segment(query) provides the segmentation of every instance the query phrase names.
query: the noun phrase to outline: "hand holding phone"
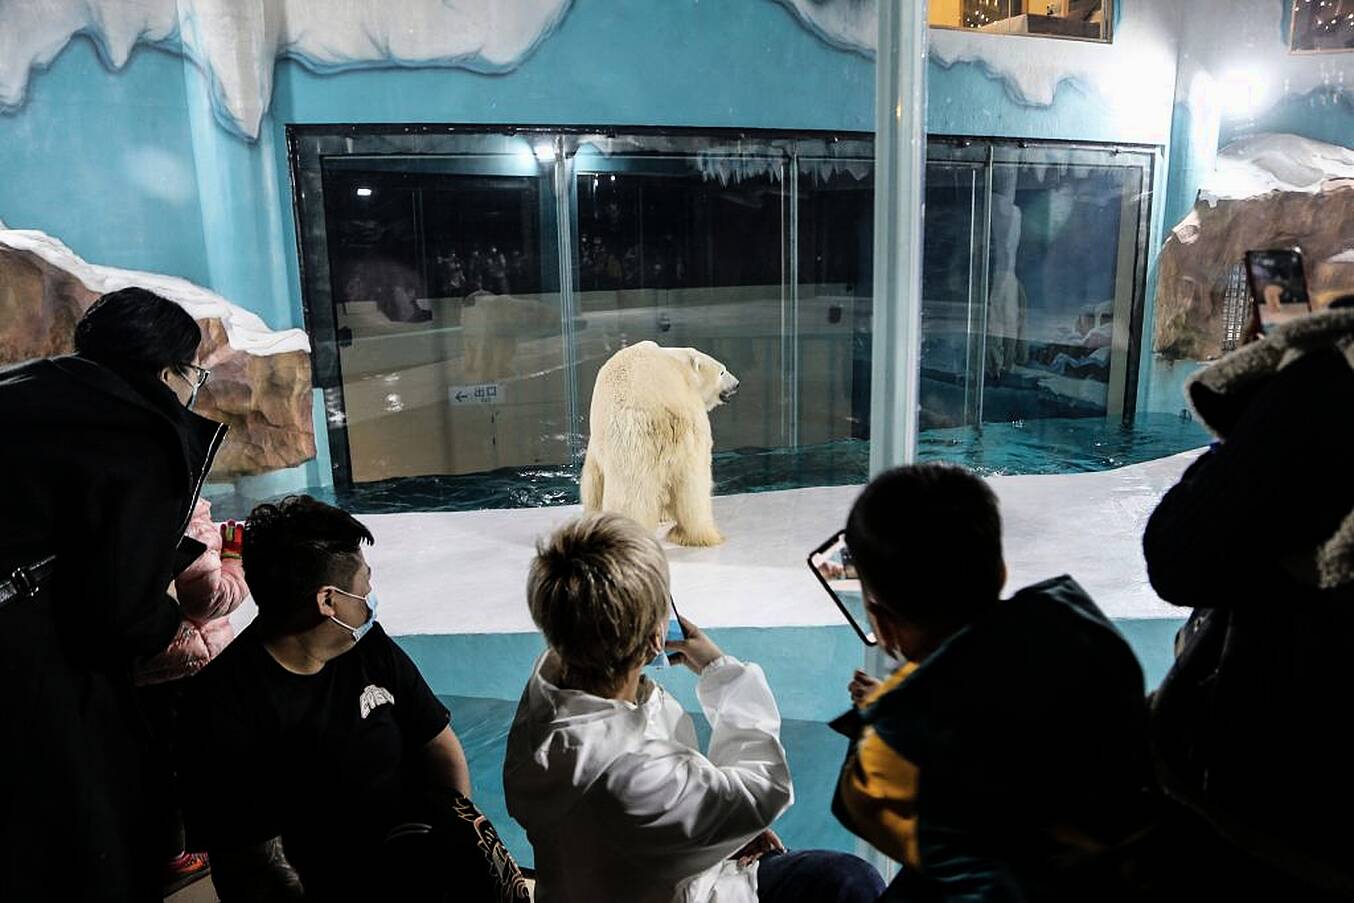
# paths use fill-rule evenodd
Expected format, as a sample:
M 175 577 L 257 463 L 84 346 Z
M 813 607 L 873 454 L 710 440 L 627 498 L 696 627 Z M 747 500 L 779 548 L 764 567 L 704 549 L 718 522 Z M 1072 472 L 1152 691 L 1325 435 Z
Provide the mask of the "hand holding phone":
M 1252 250 L 1245 253 L 1246 269 L 1259 327 L 1262 334 L 1282 324 L 1309 313 L 1311 309 L 1301 251 L 1297 248 L 1276 250 Z
M 838 532 L 808 556 L 808 564 L 820 584 L 832 599 L 846 620 L 866 645 L 873 646 L 877 644 L 866 608 L 863 588 L 854 562 L 846 545 L 843 532 Z
M 674 663 L 684 664 L 698 675 L 711 663 L 724 655 L 721 649 L 695 624 L 678 615 L 679 623 L 685 638 L 675 641 L 670 639 L 666 642 L 665 647 Z

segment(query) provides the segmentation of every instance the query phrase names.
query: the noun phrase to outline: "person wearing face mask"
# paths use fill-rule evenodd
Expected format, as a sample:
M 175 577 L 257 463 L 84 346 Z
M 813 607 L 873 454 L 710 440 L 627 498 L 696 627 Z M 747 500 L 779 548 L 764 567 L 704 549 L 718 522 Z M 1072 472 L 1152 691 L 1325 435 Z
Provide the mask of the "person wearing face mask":
M 223 901 L 378 899 L 433 899 L 455 890 L 454 900 L 526 900 L 522 876 L 488 824 L 470 802 L 469 766 L 445 710 L 410 660 L 377 623 L 378 597 L 361 547 L 374 541 L 370 531 L 350 514 L 303 495 L 256 507 L 248 517 L 242 553 L 245 578 L 258 609 L 257 619 L 187 685 L 179 722 L 178 753 L 183 785 L 206 788 L 205 793 L 184 795 L 184 816 L 190 847 L 208 850 L 216 890 Z
M 8 701 L 0 725 L 0 899 L 44 899 L 59 877 L 63 900 L 159 900 L 166 813 L 145 801 L 167 782 L 132 680 L 134 661 L 165 649 L 181 624 L 180 608 L 166 591 L 183 564 L 176 551 L 225 428 L 187 410 L 208 372 L 195 364 L 202 335 L 196 321 L 178 305 L 141 288 L 128 288 L 99 297 L 74 326 L 74 355 L 30 361 L 0 372 L 0 674 Z

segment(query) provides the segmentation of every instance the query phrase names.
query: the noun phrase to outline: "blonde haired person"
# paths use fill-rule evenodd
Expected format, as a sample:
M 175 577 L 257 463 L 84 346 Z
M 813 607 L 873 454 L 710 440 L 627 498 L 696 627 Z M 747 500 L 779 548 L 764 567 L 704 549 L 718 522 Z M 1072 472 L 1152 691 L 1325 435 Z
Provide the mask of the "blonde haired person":
M 779 740 L 780 715 L 761 668 L 726 655 L 696 625 L 682 619 L 685 641 L 664 643 L 670 605 L 668 564 L 662 549 L 645 528 L 616 514 L 590 514 L 564 525 L 539 546 L 528 578 L 528 605 L 549 646 L 533 668 L 508 739 L 504 781 L 509 813 L 526 828 L 535 853 L 538 903 L 645 903 L 778 900 L 852 903 L 876 900 L 884 885 L 871 866 L 847 854 L 817 851 L 786 853 L 769 826 L 792 803 L 792 788 L 785 752 Z M 713 730 L 707 755 L 698 750 L 693 722 L 673 697 L 641 673 L 664 650 L 700 676 L 696 692 Z

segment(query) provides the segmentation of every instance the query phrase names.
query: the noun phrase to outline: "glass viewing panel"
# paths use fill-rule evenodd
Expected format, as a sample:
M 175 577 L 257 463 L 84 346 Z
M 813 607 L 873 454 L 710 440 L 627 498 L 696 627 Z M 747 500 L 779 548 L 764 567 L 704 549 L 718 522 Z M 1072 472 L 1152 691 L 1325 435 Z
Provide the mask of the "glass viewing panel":
M 1075 453 L 1083 445 L 1103 446 L 1105 423 L 1133 423 L 1154 154 L 1142 150 L 932 141 L 927 163 L 920 394 L 923 455 L 943 456 L 947 447 L 968 464 L 1006 472 L 1037 472 L 1049 465 L 1032 459 L 1054 448 Z M 1186 448 L 1198 438 L 1161 435 L 1164 455 L 1176 443 Z M 1068 469 L 1093 469 L 1069 460 Z M 976 438 L 998 424 L 997 434 Z
M 730 408 L 713 413 L 715 451 L 745 448 L 769 449 L 790 446 L 782 325 L 787 299 L 785 158 L 711 154 L 698 156 L 604 154 L 588 148 L 576 157 L 578 311 L 587 325 L 579 334 L 579 359 L 575 380 L 587 400 L 599 368 L 617 349 L 648 339 L 665 346 L 694 347 L 722 361 L 743 383 Z
M 971 30 L 995 34 L 1022 34 L 1108 42 L 1111 38 L 1112 16 L 1112 0 L 931 0 L 929 7 L 929 22 L 932 27 Z
M 554 250 L 543 241 L 542 217 L 551 211 L 551 179 L 513 157 L 462 156 L 441 158 L 337 158 L 323 162 L 325 224 L 352 482 L 359 483 L 412 475 L 472 473 L 566 459 L 566 414 L 559 406 L 564 358 Z
M 712 414 L 716 493 L 864 482 L 867 477 L 872 334 L 873 148 L 868 136 L 529 132 L 512 134 L 427 130 L 340 134 L 307 126 L 292 131 L 308 322 L 315 341 L 315 381 L 324 389 L 337 487 L 383 486 L 388 479 L 433 478 L 440 503 L 469 508 L 574 502 L 595 374 L 613 352 L 641 341 L 695 347 L 721 360 L 742 382 L 738 396 Z M 1133 420 L 1154 156 L 1151 150 L 932 138 L 928 147 L 922 319 L 920 452 L 1001 473 L 1112 467 L 1104 436 Z M 1140 457 L 1190 448 L 1193 441 L 1169 436 L 1149 451 L 1139 433 Z

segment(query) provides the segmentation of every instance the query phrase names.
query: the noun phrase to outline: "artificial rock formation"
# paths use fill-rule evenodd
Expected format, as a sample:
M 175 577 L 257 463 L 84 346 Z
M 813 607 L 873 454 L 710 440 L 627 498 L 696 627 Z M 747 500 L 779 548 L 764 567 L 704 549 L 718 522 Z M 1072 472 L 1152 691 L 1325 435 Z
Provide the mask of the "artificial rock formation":
M 1168 359 L 1213 360 L 1223 353 L 1224 305 L 1228 284 L 1247 250 L 1300 247 L 1304 255 L 1310 294 L 1315 300 L 1354 292 L 1354 180 L 1328 180 L 1315 192 L 1275 191 L 1248 198 L 1218 200 L 1213 204 L 1203 201 L 1173 230 L 1159 256 L 1156 298 L 1155 350 Z
M 205 416 L 228 424 L 231 429 L 212 470 L 213 479 L 256 474 L 298 465 L 316 455 L 311 410 L 311 373 L 308 353 L 295 350 L 266 355 L 253 354 L 231 347 L 221 319 L 206 318 L 197 320 L 204 334 L 199 361 L 212 370 L 211 380 L 201 392 L 195 409 Z M 0 366 L 38 357 L 70 353 L 73 349 L 73 330 L 78 317 L 100 295 L 76 277 L 33 253 L 0 244 Z

